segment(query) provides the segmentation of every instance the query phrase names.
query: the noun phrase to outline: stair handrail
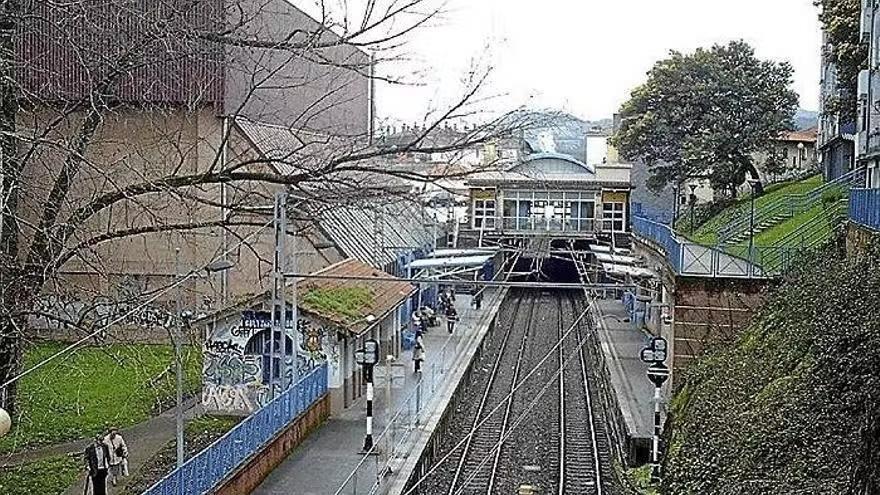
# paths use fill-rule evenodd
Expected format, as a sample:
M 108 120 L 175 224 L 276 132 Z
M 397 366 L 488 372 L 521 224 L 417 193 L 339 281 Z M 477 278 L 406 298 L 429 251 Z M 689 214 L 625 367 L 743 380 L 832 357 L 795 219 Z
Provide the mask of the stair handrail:
M 847 193 L 850 187 L 864 181 L 866 170 L 862 168 L 858 168 L 805 193 L 791 194 L 784 195 L 770 203 L 764 205 L 756 211 L 755 224 L 759 224 L 765 220 L 774 216 L 788 208 L 788 215 L 784 218 L 789 218 L 808 209 L 828 190 L 840 188 L 842 192 Z M 747 202 L 743 207 L 736 209 L 737 213 L 746 210 L 744 215 L 737 216 L 734 220 L 721 227 L 717 232 L 718 242 L 722 245 L 743 229 L 748 227 L 751 220 L 750 206 Z
M 822 231 L 823 224 L 827 223 L 829 228 L 833 228 L 841 223 L 845 217 L 845 209 L 847 202 L 844 198 L 833 203 L 812 219 L 778 240 L 774 246 L 768 246 L 757 248 L 761 254 L 759 263 L 766 272 L 776 271 L 781 258 L 794 252 L 815 247 L 818 239 L 816 234 Z

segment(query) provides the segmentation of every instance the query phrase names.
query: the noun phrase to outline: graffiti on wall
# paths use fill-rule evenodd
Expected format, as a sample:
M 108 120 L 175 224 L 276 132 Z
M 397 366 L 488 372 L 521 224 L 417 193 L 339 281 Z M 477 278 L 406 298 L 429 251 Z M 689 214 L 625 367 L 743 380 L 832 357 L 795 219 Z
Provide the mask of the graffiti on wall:
M 272 323 L 271 313 L 264 311 L 246 311 L 241 313 L 241 318 L 216 328 L 206 341 L 204 349 L 204 385 L 202 403 L 206 410 L 221 412 L 251 412 L 264 405 L 272 394 L 269 388 L 269 362 L 281 368 L 282 378 L 273 380 L 277 394 L 292 383 L 297 376 L 304 376 L 318 366 L 326 362 L 329 366 L 331 375 L 339 368 L 339 355 L 335 329 L 325 327 L 307 318 L 298 318 L 295 330 L 291 320 L 285 333 L 292 343 L 291 348 L 295 347 L 296 352 L 283 356 L 276 341 L 274 345 L 274 357 L 270 358 L 269 329 Z
M 234 385 L 251 383 L 260 381 L 262 368 L 259 356 L 249 356 L 232 353 L 220 353 L 206 352 L 204 358 L 203 376 L 205 384 L 228 385 Z
M 269 391 L 267 387 L 258 386 L 254 384 L 226 385 L 205 384 L 202 395 L 202 406 L 209 411 L 236 412 L 250 413 L 258 409 L 267 403 L 269 399 Z

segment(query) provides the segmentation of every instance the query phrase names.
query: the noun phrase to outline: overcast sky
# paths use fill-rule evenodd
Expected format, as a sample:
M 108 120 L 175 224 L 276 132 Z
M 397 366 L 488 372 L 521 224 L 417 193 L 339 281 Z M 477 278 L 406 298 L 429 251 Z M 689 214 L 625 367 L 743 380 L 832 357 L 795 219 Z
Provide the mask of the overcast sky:
M 419 120 L 430 105 L 440 106 L 458 94 L 459 82 L 473 62 L 494 68 L 485 96 L 504 95 L 504 99 L 492 101 L 495 107 L 531 106 L 560 108 L 587 119 L 610 117 L 636 85 L 640 84 L 655 61 L 666 56 L 671 49 L 684 51 L 741 38 L 755 46 L 760 57 L 790 61 L 796 70 L 795 90 L 800 94 L 802 108 L 817 110 L 821 34 L 813 0 L 449 0 L 444 18 L 416 35 L 406 50 L 415 61 L 389 69 L 399 74 L 417 68 L 429 72 L 417 78 L 425 85 L 419 88 L 379 87 L 377 97 L 379 116 L 392 116 L 408 122 Z

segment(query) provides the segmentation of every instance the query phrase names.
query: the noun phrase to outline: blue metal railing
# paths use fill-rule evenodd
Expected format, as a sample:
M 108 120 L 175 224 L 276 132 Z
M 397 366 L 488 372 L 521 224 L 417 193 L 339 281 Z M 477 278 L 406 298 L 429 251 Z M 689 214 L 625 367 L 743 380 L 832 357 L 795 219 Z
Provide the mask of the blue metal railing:
M 681 243 L 675 236 L 670 226 L 649 219 L 634 215 L 631 220 L 633 231 L 642 237 L 652 242 L 662 249 L 666 255 L 667 260 L 677 273 L 681 273 Z
M 146 491 L 144 495 L 201 495 L 210 491 L 237 469 L 278 433 L 286 427 L 327 392 L 327 366 L 325 364 L 316 368 L 294 385 L 241 422 L 219 439 L 158 482 Z
M 852 189 L 850 194 L 849 207 L 849 219 L 854 222 L 875 230 L 880 230 L 880 189 Z

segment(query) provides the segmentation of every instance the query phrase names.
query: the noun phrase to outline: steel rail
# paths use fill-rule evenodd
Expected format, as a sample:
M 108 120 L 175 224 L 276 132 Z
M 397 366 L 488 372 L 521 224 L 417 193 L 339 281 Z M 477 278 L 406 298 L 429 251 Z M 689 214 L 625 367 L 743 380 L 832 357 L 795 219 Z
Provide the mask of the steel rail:
M 464 470 L 465 463 L 478 430 L 483 426 L 484 420 L 489 418 L 482 418 L 491 392 L 499 371 L 501 361 L 505 354 L 504 351 L 516 325 L 516 316 L 519 312 L 522 306 L 522 302 L 526 298 L 526 294 L 520 294 L 516 300 L 516 305 L 513 312 L 513 318 L 510 325 L 504 335 L 499 350 L 493 362 L 488 381 L 480 400 L 472 425 L 468 434 L 451 483 L 448 491 L 448 495 L 453 495 Z
M 558 381 L 559 405 L 559 477 L 558 495 L 565 495 L 565 476 L 566 458 L 565 454 L 566 446 L 566 424 L 565 417 L 566 413 L 565 402 L 565 359 L 564 342 L 559 348 L 558 352 L 559 356 L 559 377 Z M 558 310 L 557 319 L 557 335 L 560 340 L 566 339 L 563 330 L 563 317 L 562 298 L 558 296 L 557 301 Z
M 595 415 L 590 387 L 585 354 L 585 348 L 582 344 L 578 350 L 582 383 L 584 390 L 588 421 L 591 440 L 595 474 L 595 479 L 596 495 L 603 495 L 602 475 L 599 449 L 595 421 Z M 578 342 L 583 342 L 580 325 L 577 325 L 575 329 L 575 337 Z M 569 301 L 577 313 L 574 299 L 569 295 Z
M 508 394 L 507 401 L 500 434 L 501 443 L 495 451 L 492 468 L 486 494 L 492 495 L 494 483 L 497 472 L 504 441 L 510 420 L 514 395 L 516 391 L 522 363 L 528 341 L 529 332 L 531 331 L 534 314 L 535 301 L 529 307 L 529 316 L 523 338 L 518 351 L 513 378 L 511 382 L 511 388 Z

